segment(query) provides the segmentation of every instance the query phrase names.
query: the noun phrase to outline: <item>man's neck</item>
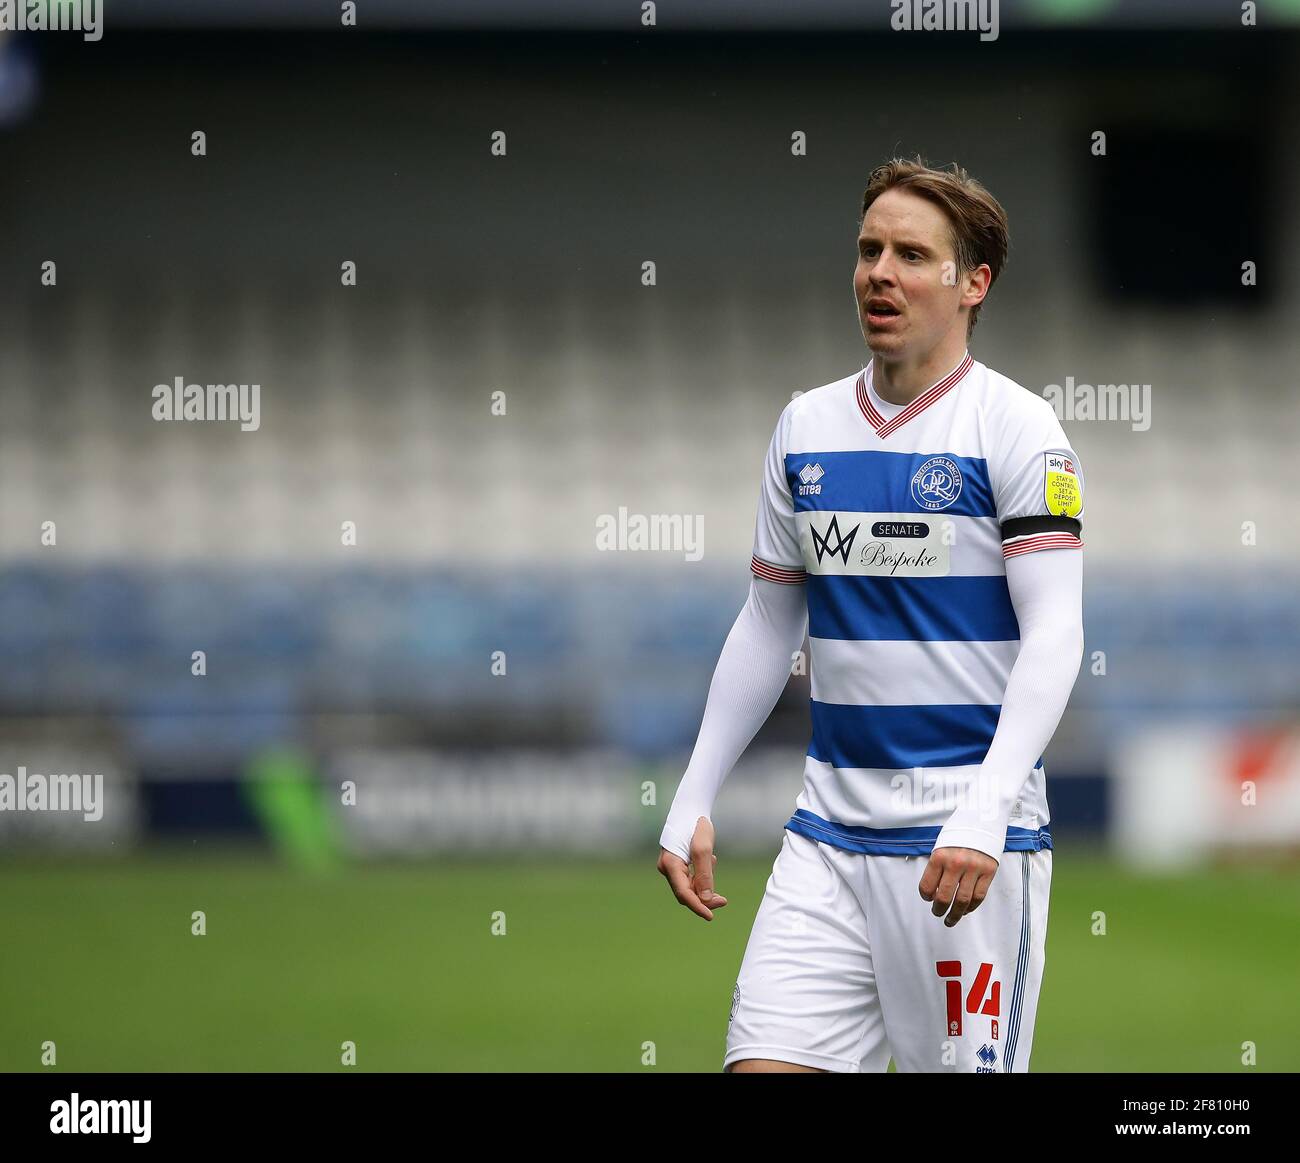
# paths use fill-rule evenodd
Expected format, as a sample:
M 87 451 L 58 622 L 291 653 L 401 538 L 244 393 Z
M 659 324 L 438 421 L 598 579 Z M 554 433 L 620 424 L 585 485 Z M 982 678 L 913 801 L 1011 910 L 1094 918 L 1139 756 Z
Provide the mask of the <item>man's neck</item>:
M 887 361 L 873 353 L 872 388 L 886 402 L 898 405 L 907 405 L 933 385 L 962 361 L 966 351 L 965 337 L 954 343 L 941 344 L 919 360 Z

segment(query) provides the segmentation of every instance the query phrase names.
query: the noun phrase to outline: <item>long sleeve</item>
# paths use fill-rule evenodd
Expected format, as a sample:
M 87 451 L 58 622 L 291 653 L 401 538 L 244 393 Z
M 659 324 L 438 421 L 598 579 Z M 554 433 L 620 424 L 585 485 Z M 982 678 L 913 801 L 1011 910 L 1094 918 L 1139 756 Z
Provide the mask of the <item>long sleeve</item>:
M 727 637 L 713 675 L 701 725 L 691 759 L 679 785 L 661 835 L 660 846 L 688 861 L 690 844 L 699 816 L 711 817 L 714 802 L 728 774 L 773 709 L 790 676 L 793 656 L 803 642 L 807 621 L 805 587 L 764 580 L 754 576 L 747 600 Z
M 1009 819 L 1015 801 L 1059 723 L 1078 672 L 1083 652 L 1082 599 L 1082 552 L 1073 548 L 1052 548 L 1006 557 L 1006 575 L 1011 598 L 1020 627 L 1021 645 L 1005 690 L 995 734 L 979 772 L 976 794 L 953 813 L 937 837 L 934 847 L 965 847 L 979 850 L 1001 861 Z

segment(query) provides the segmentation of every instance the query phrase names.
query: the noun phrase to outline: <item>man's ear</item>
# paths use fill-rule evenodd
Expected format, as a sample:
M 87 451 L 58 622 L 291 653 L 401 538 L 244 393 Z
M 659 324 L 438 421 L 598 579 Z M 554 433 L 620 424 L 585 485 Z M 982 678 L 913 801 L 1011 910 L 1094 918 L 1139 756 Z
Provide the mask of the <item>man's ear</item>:
M 988 264 L 982 264 L 967 273 L 963 281 L 962 305 L 972 308 L 982 303 L 987 295 L 992 280 L 991 269 Z

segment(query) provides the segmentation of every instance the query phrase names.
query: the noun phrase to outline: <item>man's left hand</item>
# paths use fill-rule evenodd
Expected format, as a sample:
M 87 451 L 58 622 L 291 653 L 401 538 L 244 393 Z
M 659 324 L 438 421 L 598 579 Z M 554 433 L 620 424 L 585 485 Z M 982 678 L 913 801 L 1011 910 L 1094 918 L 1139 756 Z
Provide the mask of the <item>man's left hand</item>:
M 932 912 L 937 918 L 946 915 L 945 926 L 952 927 L 965 915 L 974 911 L 985 898 L 998 868 L 998 862 L 987 854 L 970 848 L 950 847 L 934 849 L 919 884 L 920 895 L 924 900 L 933 902 Z

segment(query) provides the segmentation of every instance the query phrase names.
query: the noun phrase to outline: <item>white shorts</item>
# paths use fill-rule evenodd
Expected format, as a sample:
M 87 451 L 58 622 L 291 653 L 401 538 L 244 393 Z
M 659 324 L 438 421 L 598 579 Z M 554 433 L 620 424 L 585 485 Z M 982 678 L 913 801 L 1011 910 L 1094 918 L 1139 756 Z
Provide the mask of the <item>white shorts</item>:
M 892 1055 L 899 1072 L 1027 1072 L 1043 968 L 1052 859 L 1050 850 L 1004 853 L 984 903 L 949 929 L 917 890 L 929 857 L 858 854 L 833 847 L 787 830 L 756 916 L 733 995 L 723 1068 L 744 1058 L 774 1059 L 839 1072 L 884 1072 Z

